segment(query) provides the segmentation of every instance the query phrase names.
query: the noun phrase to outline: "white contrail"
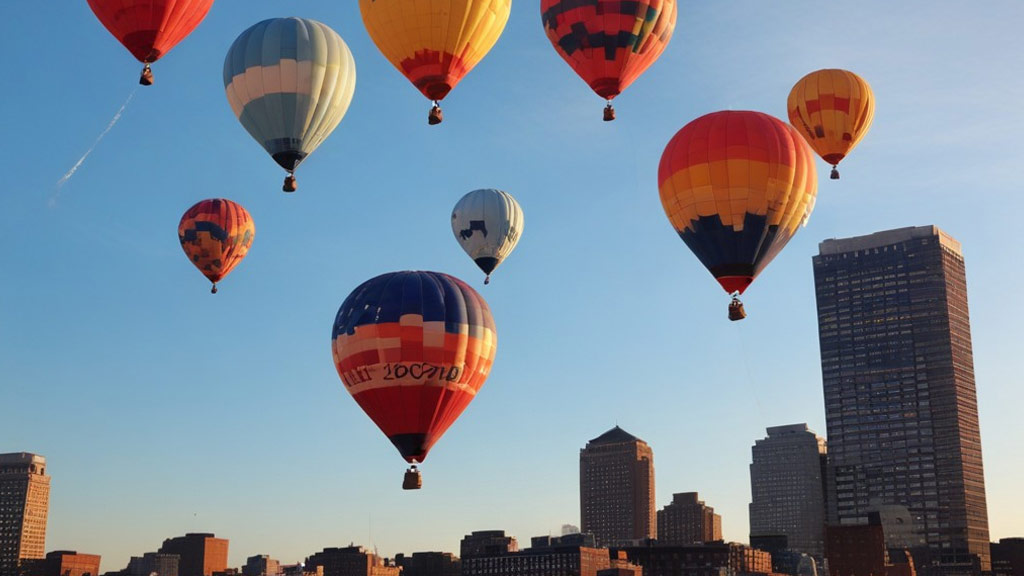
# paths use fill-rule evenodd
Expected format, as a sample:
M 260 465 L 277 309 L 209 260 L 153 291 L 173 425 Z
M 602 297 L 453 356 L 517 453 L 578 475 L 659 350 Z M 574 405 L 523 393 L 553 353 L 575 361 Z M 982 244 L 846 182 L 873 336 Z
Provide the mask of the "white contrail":
M 99 135 L 96 139 L 93 144 L 77 162 L 73 165 L 71 169 L 58 180 L 56 184 L 56 191 L 54 195 L 50 200 L 51 205 L 55 202 L 57 195 L 61 189 L 70 179 L 76 172 L 92 152 L 99 144 L 106 134 L 109 133 L 121 117 L 126 108 L 132 100 L 137 92 L 138 88 L 136 87 L 116 113 L 103 131 Z

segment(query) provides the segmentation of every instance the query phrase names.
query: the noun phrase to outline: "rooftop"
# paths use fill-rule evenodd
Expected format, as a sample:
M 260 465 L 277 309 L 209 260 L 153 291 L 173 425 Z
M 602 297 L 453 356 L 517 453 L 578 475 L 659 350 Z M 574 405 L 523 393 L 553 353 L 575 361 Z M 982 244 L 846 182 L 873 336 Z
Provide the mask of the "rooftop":
M 941 245 L 962 256 L 961 244 L 949 235 L 934 225 L 927 226 L 908 227 L 877 232 L 872 234 L 841 239 L 827 239 L 819 244 L 819 255 L 831 255 L 892 245 L 916 239 L 938 237 Z

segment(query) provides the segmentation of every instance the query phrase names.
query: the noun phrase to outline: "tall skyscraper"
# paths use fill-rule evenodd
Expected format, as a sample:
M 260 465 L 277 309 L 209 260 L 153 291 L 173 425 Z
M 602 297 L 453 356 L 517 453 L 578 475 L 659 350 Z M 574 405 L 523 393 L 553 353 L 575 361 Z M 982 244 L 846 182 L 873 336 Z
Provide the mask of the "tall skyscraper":
M 767 437 L 756 441 L 753 447 L 750 474 L 752 501 L 749 507 L 750 535 L 752 544 L 760 538 L 782 535 L 786 537 L 786 549 L 808 554 L 820 560 L 824 553 L 825 499 L 825 441 L 809 430 L 805 423 L 767 428 Z
M 698 493 L 694 492 L 673 494 L 673 502 L 657 512 L 657 531 L 659 544 L 670 545 L 688 545 L 698 543 L 707 543 L 722 540 L 721 516 L 715 513 L 713 508 L 708 506 L 698 498 Z
M 915 533 L 923 537 L 927 545 L 915 551 L 915 563 L 922 574 L 973 574 L 990 569 L 988 526 L 964 264 L 960 243 L 934 226 L 897 229 L 854 238 L 825 240 L 813 260 L 829 450 L 829 522 L 854 524 L 883 505 L 892 516 L 894 506 L 906 507 Z
M 593 533 L 599 546 L 626 545 L 647 538 L 655 538 L 657 534 L 655 499 L 655 479 L 652 450 L 646 443 L 616 426 L 588 443 L 580 453 L 580 480 L 581 528 L 584 533 Z
M 43 456 L 27 453 L 0 454 L 0 576 L 13 576 L 17 574 L 19 566 L 24 560 L 41 559 L 45 557 L 45 542 L 50 486 L 50 477 L 45 474 L 46 461 Z

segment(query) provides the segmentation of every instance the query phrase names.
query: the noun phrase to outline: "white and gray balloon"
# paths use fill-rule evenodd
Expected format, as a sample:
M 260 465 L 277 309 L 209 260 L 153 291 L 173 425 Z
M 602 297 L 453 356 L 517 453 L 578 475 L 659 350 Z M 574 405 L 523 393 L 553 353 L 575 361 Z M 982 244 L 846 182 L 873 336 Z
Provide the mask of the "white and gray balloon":
M 490 275 L 514 249 L 522 233 L 524 219 L 522 209 L 516 200 L 508 193 L 497 189 L 479 189 L 468 193 L 459 200 L 452 212 L 451 221 L 453 234 L 463 249 L 486 274 L 485 284 L 489 283 Z

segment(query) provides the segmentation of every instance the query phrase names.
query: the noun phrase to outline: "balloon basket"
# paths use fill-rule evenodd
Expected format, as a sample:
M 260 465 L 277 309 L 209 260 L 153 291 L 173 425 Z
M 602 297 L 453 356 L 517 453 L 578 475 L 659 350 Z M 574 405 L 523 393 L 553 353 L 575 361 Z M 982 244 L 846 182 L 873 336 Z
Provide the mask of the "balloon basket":
M 743 304 L 738 298 L 734 297 L 729 306 L 728 315 L 730 321 L 738 321 L 746 318 L 746 313 Z
M 429 125 L 435 125 L 440 124 L 443 120 L 443 112 L 438 103 L 435 100 L 433 107 L 432 107 L 428 117 L 428 121 Z
M 609 104 L 604 108 L 603 119 L 606 122 L 614 121 L 616 118 L 616 114 L 614 109 L 611 103 L 607 103 Z
M 292 175 L 290 174 L 285 178 L 282 190 L 289 193 L 297 191 L 297 179 Z
M 405 490 L 417 490 L 422 488 L 422 476 L 414 464 L 405 473 L 402 488 Z
M 218 289 L 216 283 L 213 283 L 211 289 L 211 294 L 216 294 L 218 293 Z
M 840 179 L 840 175 L 838 170 L 836 166 L 833 166 L 832 169 L 830 176 L 830 179 L 834 180 L 838 180 Z
M 139 84 L 145 86 L 150 86 L 154 83 L 154 79 L 152 71 L 149 64 L 146 64 L 142 72 L 140 77 Z

